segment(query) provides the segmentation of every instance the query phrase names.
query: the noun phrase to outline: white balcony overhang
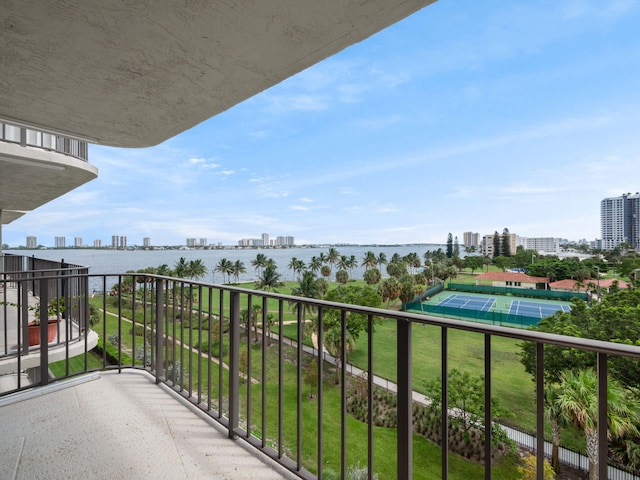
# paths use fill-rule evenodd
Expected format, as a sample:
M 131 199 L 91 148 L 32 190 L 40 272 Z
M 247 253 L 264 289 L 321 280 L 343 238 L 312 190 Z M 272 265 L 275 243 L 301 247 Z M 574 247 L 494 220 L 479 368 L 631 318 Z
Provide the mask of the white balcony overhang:
M 23 215 L 25 211 L 33 210 L 96 178 L 99 170 L 87 162 L 71 156 L 38 148 L 28 147 L 6 142 L 0 142 L 0 196 L 1 224 L 7 224 Z
M 429 4 L 435 0 L 362 0 L 354 2 L 339 0 L 266 0 L 243 2 L 156 2 L 151 5 L 135 0 L 86 0 L 79 2 L 5 0 L 0 4 L 2 60 L 0 72 L 0 119 L 101 144 L 126 147 L 143 147 L 157 144 L 215 115 L 396 22 Z

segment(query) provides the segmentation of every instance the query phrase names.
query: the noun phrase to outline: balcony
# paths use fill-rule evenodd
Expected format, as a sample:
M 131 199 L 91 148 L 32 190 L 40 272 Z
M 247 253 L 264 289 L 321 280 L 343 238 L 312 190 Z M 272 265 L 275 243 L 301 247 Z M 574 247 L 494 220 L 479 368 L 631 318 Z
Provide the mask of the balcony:
M 537 392 L 531 404 L 536 420 L 534 451 L 544 452 L 544 348 L 554 345 L 597 354 L 599 399 L 606 393 L 608 360 L 612 357 L 640 358 L 640 347 L 554 335 L 428 316 L 349 305 L 153 275 L 103 274 L 30 270 L 3 280 L 4 290 L 29 291 L 36 284 L 40 298 L 56 295 L 65 284 L 83 286 L 72 294 L 87 311 L 79 316 L 78 335 L 63 344 L 82 344 L 82 355 L 45 365 L 57 374 L 1 393 L 0 420 L 11 435 L 3 435 L 3 451 L 12 453 L 8 464 L 21 477 L 44 475 L 41 470 L 45 464 L 53 477 L 98 475 L 107 477 L 206 476 L 220 478 L 262 478 L 328 478 L 331 471 L 342 479 L 355 463 L 367 468 L 370 478 L 386 464 L 384 478 L 433 478 L 433 471 L 426 473 L 423 443 L 414 432 L 413 402 L 421 397 L 414 390 L 414 351 L 426 347 L 413 341 L 418 330 L 427 327 L 437 332 L 437 345 L 432 346 L 444 380 L 453 367 L 449 360 L 450 337 L 457 331 L 476 336 L 483 355 L 485 379 L 483 393 L 486 425 L 494 422 L 490 399 L 499 382 L 500 359 L 492 354 L 492 347 L 504 338 L 535 343 L 537 355 Z M 377 322 L 384 322 L 386 335 L 395 337 L 395 376 L 386 380 L 386 387 L 396 395 L 397 428 L 385 428 L 374 426 L 374 384 L 384 383 L 377 376 L 358 373 L 347 361 L 347 320 L 356 313 L 364 317 L 365 371 L 378 372 Z M 439 478 L 466 478 L 446 434 L 435 455 Z M 635 478 L 608 466 L 607 430 L 599 429 L 599 478 Z M 357 423 L 347 410 L 348 397 L 355 381 L 365 394 L 365 421 Z M 324 322 L 336 314 L 341 322 L 336 359 L 325 352 L 329 341 Z M 87 338 L 90 303 L 98 309 L 98 318 L 91 320 L 100 338 L 97 357 L 90 350 Z M 313 308 L 317 317 L 315 344 L 305 344 L 305 307 Z M 474 477 L 493 478 L 492 463 L 476 464 Z M 491 459 L 494 430 L 487 430 L 483 456 Z M 442 413 L 449 410 L 446 379 L 441 389 Z M 599 424 L 606 425 L 606 402 L 599 400 Z M 447 432 L 451 426 L 448 415 L 441 414 L 439 425 Z M 28 353 L 22 348 L 13 353 L 18 366 Z M 543 455 L 537 455 L 538 478 L 542 478 Z M 40 347 L 41 360 L 54 346 Z M 88 291 L 106 292 L 91 299 Z M 317 382 L 307 382 L 309 371 Z M 259 313 L 250 319 L 255 304 Z
M 86 142 L 37 130 L 0 122 L 0 169 L 3 173 L 0 177 L 0 226 L 9 223 L 23 215 L 25 211 L 32 210 L 96 178 L 99 170 L 88 162 L 88 146 Z

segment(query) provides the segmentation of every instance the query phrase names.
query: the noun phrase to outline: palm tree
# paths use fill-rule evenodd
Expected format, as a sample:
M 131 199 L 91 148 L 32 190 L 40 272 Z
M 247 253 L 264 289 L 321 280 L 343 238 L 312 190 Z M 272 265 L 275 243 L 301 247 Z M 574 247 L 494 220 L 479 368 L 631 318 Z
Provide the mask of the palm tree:
M 242 274 L 246 273 L 246 268 L 244 264 L 245 263 L 240 260 L 236 260 L 233 264 L 232 269 L 232 274 L 234 275 L 235 281 L 237 284 L 239 281 L 239 276 Z
M 363 277 L 364 281 L 369 285 L 374 285 L 380 282 L 381 278 L 381 274 L 379 270 L 378 269 L 374 267 L 365 271 Z
M 351 255 L 348 259 L 347 264 L 347 268 L 351 277 L 352 274 L 352 269 L 356 268 L 358 265 L 355 255 Z
M 321 269 L 321 273 L 323 277 L 327 278 L 330 277 L 331 273 L 331 267 L 327 265 L 323 265 Z
M 252 267 L 253 265 L 259 277 L 262 273 L 262 271 L 265 267 L 268 261 L 268 260 L 265 254 L 261 253 L 257 254 L 255 259 L 251 261 Z
M 263 269 L 260 277 L 256 283 L 256 289 L 260 290 L 269 291 L 275 291 L 275 289 L 280 287 L 285 284 L 281 281 L 281 274 L 277 272 L 277 266 L 273 263 L 267 263 L 266 267 Z
M 337 262 L 336 262 L 338 270 L 347 270 L 349 262 L 348 257 L 345 255 L 341 255 Z
M 322 297 L 321 287 L 315 274 L 310 271 L 304 271 L 299 281 L 299 285 L 291 290 L 292 295 L 300 297 L 318 299 Z M 317 307 L 307 304 L 302 304 L 303 311 L 302 312 L 302 318 L 303 324 L 306 320 L 306 314 L 315 312 Z M 298 309 L 301 305 L 300 302 L 290 300 L 289 305 L 296 316 L 297 315 Z
M 551 424 L 552 428 L 552 447 L 551 466 L 556 473 L 560 473 L 560 461 L 559 457 L 560 439 L 560 428 L 566 426 L 569 422 L 567 418 L 564 415 L 562 410 L 558 404 L 557 400 L 560 393 L 560 385 L 553 385 L 546 388 L 544 393 L 545 413 Z
M 187 267 L 186 273 L 189 278 L 198 280 L 206 276 L 208 272 L 207 267 L 201 259 L 193 260 L 188 262 Z
M 187 276 L 188 268 L 188 263 L 184 257 L 180 257 L 177 263 L 175 264 L 174 269 L 174 273 L 176 277 L 180 278 L 184 278 Z
M 361 265 L 365 267 L 365 270 L 376 267 L 377 263 L 378 263 L 377 259 L 375 255 L 372 251 L 367 251 L 364 256 Z
M 377 258 L 377 265 L 381 266 L 382 265 L 386 265 L 388 262 L 386 255 L 384 252 L 380 252 Z
M 221 273 L 223 278 L 223 284 L 224 282 L 224 274 L 228 275 L 228 283 L 230 283 L 230 276 L 233 270 L 233 263 L 229 260 L 223 257 L 218 263 L 214 269 L 214 271 L 217 271 Z
M 403 259 L 408 265 L 410 268 L 410 272 L 411 274 L 415 273 L 415 269 L 420 268 L 421 264 L 420 258 L 416 252 L 410 252 L 410 253 L 406 255 Z
M 288 266 L 289 269 L 293 271 L 294 280 L 296 278 L 296 274 L 300 272 L 305 269 L 305 265 L 304 261 L 300 260 L 295 257 L 293 257 L 290 262 Z
M 336 370 L 336 378 L 335 383 L 340 384 L 340 372 L 342 353 L 342 329 L 340 323 L 336 323 L 324 332 L 324 344 L 328 352 L 335 358 Z M 351 333 L 347 329 L 345 340 L 345 361 L 348 361 L 348 355 L 355 347 L 355 341 Z
M 319 273 L 320 269 L 321 271 L 322 263 L 323 263 L 321 259 L 315 256 L 312 256 L 312 257 L 309 264 L 309 270 L 315 274 Z
M 562 376 L 560 390 L 556 402 L 562 413 L 565 417 L 585 434 L 589 461 L 589 480 L 598 480 L 598 381 L 596 372 L 591 368 L 576 372 L 568 372 Z M 628 433 L 633 432 L 637 434 L 640 417 L 638 401 L 614 379 L 608 379 L 607 386 L 607 404 L 608 426 L 600 426 L 608 429 L 607 436 L 618 438 Z
M 328 251 L 326 259 L 330 266 L 333 268 L 340 258 L 340 255 L 338 251 L 334 247 L 330 247 Z
M 349 278 L 349 276 L 347 270 L 341 269 L 336 272 L 336 281 L 342 285 L 346 284 Z

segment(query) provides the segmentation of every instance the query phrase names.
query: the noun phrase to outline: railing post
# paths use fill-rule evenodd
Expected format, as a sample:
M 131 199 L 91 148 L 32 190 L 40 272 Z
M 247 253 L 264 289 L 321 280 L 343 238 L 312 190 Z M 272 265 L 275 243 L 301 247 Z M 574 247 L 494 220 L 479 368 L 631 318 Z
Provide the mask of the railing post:
M 235 430 L 239 424 L 239 359 L 240 337 L 240 293 L 231 290 L 230 295 L 230 331 L 229 360 L 229 430 L 228 435 L 231 439 L 235 438 Z
M 412 357 L 412 323 L 407 320 L 397 320 L 397 398 L 398 402 L 397 413 L 398 420 L 397 457 L 397 480 L 410 480 L 412 476 Z
M 492 465 L 492 429 L 491 392 L 492 388 L 491 373 L 491 334 L 484 334 L 485 352 L 485 421 L 485 480 L 490 480 L 492 477 L 492 473 L 491 469 Z
M 598 404 L 598 478 L 603 479 L 608 478 L 608 385 L 608 375 L 607 354 L 599 352 L 597 356 Z
M 156 279 L 155 326 L 155 343 L 156 347 L 155 356 L 155 368 L 156 384 L 160 383 L 161 381 L 163 370 L 163 326 L 164 310 L 163 289 L 164 283 L 162 279 Z M 146 298 L 143 298 L 143 305 L 146 309 Z M 143 342 L 143 349 L 145 348 Z M 174 371 L 175 369 L 175 362 L 174 364 Z
M 48 385 L 48 312 L 49 298 L 48 281 L 44 279 L 39 280 L 41 292 L 40 293 L 40 307 L 39 316 L 40 326 L 40 381 L 41 385 Z

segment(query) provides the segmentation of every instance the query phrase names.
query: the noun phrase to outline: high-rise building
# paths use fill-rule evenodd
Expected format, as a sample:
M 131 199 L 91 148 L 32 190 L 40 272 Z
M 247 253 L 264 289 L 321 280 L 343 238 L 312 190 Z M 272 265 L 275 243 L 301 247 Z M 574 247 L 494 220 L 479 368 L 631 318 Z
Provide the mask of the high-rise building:
M 475 232 L 464 232 L 463 235 L 463 243 L 464 247 L 478 247 L 480 244 L 480 234 Z
M 640 193 L 633 194 L 624 194 L 619 197 L 604 198 L 601 202 L 601 243 L 602 249 L 607 250 L 613 249 L 622 243 L 628 243 L 636 250 L 640 250 Z
M 26 247 L 29 248 L 34 249 L 32 248 L 37 248 L 37 237 L 35 236 L 27 236 L 26 239 Z
M 151 244 L 150 237 L 144 237 L 143 240 L 143 247 L 147 248 L 151 247 Z
M 93 241 L 93 246 L 96 248 L 101 248 L 102 246 L 102 240 L 97 239 Z
M 124 249 L 128 248 L 127 247 L 127 237 L 125 236 L 120 236 L 119 239 L 119 248 Z
M 83 241 L 82 237 L 75 237 L 74 240 L 74 247 L 79 248 L 83 246 Z
M 111 242 L 111 247 L 114 248 L 118 248 L 118 243 L 119 237 L 116 235 L 112 235 Z
M 294 237 L 292 236 L 278 236 L 276 239 L 276 245 L 279 246 L 293 246 L 294 244 Z
M 265 246 L 270 246 L 269 238 L 269 234 L 268 233 L 264 233 L 261 235 L 262 241 L 262 245 Z
M 199 241 L 199 246 L 202 247 L 206 247 L 207 243 L 207 238 L 200 238 Z
M 55 248 L 66 248 L 66 238 L 64 237 L 55 237 Z
M 196 238 L 187 238 L 186 241 L 186 246 L 189 247 L 195 247 L 196 245 Z

